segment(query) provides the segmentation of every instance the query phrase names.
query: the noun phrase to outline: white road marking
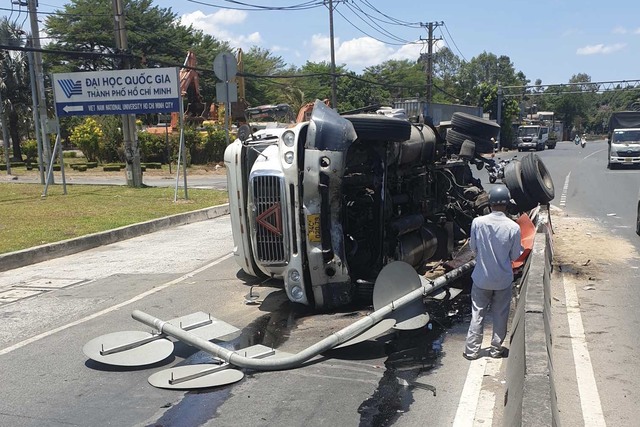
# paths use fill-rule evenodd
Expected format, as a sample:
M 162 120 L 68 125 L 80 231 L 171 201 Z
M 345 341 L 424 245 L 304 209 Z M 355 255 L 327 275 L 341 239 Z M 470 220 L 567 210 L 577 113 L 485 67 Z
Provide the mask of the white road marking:
M 589 426 L 606 426 L 592 364 L 587 346 L 575 283 L 573 280 L 566 280 L 563 274 L 563 286 L 565 293 L 568 321 L 576 373 L 579 394 L 583 416 L 584 425 Z
M 469 368 L 464 386 L 462 391 L 455 418 L 452 427 L 462 427 L 473 426 L 473 422 L 476 415 L 484 374 L 487 362 L 486 358 L 482 358 L 471 362 Z
M 160 285 L 120 303 L 102 310 L 93 314 L 51 330 L 42 333 L 13 345 L 4 349 L 0 350 L 0 356 L 7 354 L 13 351 L 67 329 L 76 326 L 114 311 L 158 292 L 192 277 L 197 274 L 232 257 L 232 252 L 216 260 L 183 275 L 173 280 Z
M 454 420 L 452 427 L 466 427 L 477 426 L 490 427 L 493 422 L 493 417 L 495 405 L 495 393 L 486 390 L 482 390 L 482 384 L 485 377 L 491 377 L 496 378 L 499 374 L 501 367 L 502 359 L 491 359 L 484 357 L 475 361 L 471 361 Z M 482 348 L 491 346 L 491 334 L 484 333 Z M 487 318 L 484 330 L 493 328 L 491 322 Z
M 564 207 L 565 205 L 566 207 L 566 201 L 568 189 L 570 178 L 571 172 L 568 172 L 570 173 L 566 176 L 560 201 L 560 206 Z

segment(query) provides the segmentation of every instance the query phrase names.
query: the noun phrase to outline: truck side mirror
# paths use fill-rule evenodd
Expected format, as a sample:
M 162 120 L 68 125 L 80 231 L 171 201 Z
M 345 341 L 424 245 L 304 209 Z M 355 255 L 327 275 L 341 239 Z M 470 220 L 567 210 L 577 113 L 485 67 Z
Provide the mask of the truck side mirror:
M 248 139 L 251 134 L 251 130 L 249 126 L 246 124 L 242 125 L 241 125 L 237 132 L 237 135 L 241 142 L 243 143 Z

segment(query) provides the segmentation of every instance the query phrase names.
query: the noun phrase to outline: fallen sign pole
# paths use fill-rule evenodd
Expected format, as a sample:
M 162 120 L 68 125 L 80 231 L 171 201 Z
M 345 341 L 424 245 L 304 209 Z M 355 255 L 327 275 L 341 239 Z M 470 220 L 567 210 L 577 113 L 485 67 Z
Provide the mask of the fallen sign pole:
M 229 350 L 181 329 L 169 323 L 138 310 L 132 312 L 133 318 L 167 335 L 171 336 L 223 360 L 232 365 L 245 368 L 266 371 L 291 369 L 299 367 L 306 361 L 362 333 L 384 319 L 390 314 L 417 299 L 432 293 L 446 286 L 449 282 L 462 276 L 474 268 L 476 261 L 472 260 L 449 272 L 433 280 L 380 308 L 360 320 L 296 354 L 270 359 L 259 359 L 243 356 L 236 351 Z

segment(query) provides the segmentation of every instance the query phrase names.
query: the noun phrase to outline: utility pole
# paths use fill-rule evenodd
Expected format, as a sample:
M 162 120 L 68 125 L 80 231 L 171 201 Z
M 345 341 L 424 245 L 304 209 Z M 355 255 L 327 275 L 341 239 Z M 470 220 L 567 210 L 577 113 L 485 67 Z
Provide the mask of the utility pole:
M 337 88 L 336 77 L 335 70 L 336 72 L 335 59 L 334 34 L 333 17 L 333 0 L 328 0 L 329 10 L 330 32 L 330 42 L 331 64 L 331 94 L 332 98 L 331 102 L 332 108 L 337 109 Z
M 48 123 L 48 117 L 46 103 L 46 98 L 44 82 L 44 77 L 39 30 L 37 15 L 37 0 L 28 0 L 28 8 L 30 19 L 32 45 L 34 49 L 33 54 L 35 78 L 36 81 L 32 83 L 35 87 L 40 125 L 40 129 L 42 137 L 42 145 L 43 163 L 42 167 L 48 166 L 52 156 L 48 133 L 49 128 Z M 51 174 L 51 179 L 50 183 L 54 183 L 53 174 Z
M 427 39 L 427 103 L 431 104 L 433 100 L 433 43 L 439 40 L 433 38 L 433 30 L 439 26 L 444 24 L 444 22 L 429 22 L 426 26 L 429 33 L 429 37 Z
M 138 188 L 142 187 L 142 174 L 140 160 L 140 155 L 136 132 L 135 115 L 130 114 L 128 115 L 122 115 L 122 124 L 126 165 L 126 177 L 128 186 Z M 128 49 L 127 42 L 127 35 L 125 25 L 124 9 L 122 0 L 113 0 L 115 33 L 116 46 L 119 53 L 126 53 Z M 122 62 L 122 69 L 131 69 L 130 59 L 126 56 Z
M 0 121 L 2 128 L 3 143 L 4 149 L 6 168 L 7 175 L 11 175 L 11 168 L 9 150 L 9 134 L 8 132 L 5 117 L 4 104 L 0 91 Z
M 433 46 L 434 42 L 441 39 L 434 39 L 433 34 L 434 29 L 444 24 L 444 22 L 430 22 L 426 24 L 421 24 L 421 26 L 426 27 L 428 31 L 427 45 L 428 49 L 426 65 L 426 74 L 427 78 L 426 91 L 426 98 L 427 110 L 425 115 L 425 120 L 432 120 L 431 113 L 431 107 L 433 96 Z

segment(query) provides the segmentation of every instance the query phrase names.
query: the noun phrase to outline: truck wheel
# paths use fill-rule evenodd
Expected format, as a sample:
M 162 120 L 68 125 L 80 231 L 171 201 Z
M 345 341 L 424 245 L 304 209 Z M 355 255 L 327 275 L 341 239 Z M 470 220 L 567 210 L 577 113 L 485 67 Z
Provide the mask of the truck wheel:
M 401 142 L 409 140 L 411 136 L 411 123 L 401 119 L 379 115 L 360 114 L 358 115 L 348 115 L 343 117 L 351 122 L 359 139 L 366 140 L 378 141 Z
M 453 113 L 451 120 L 451 126 L 457 131 L 470 135 L 476 136 L 482 139 L 490 140 L 492 138 L 497 138 L 501 127 L 495 122 L 469 114 L 460 112 Z
M 529 210 L 534 208 L 537 204 L 524 190 L 521 169 L 521 165 L 519 160 L 512 160 L 505 168 L 504 177 L 503 181 L 509 190 L 512 198 L 515 202 L 520 212 Z
M 475 152 L 483 154 L 484 153 L 492 153 L 494 149 L 494 144 L 490 139 L 482 138 L 472 135 L 464 133 L 451 129 L 447 131 L 446 139 L 448 143 L 456 147 L 460 147 L 464 144 L 465 140 L 469 140 L 475 143 Z
M 544 164 L 537 155 L 532 153 L 524 157 L 521 162 L 522 174 L 522 179 L 524 186 L 524 190 L 538 202 L 542 204 L 547 203 L 553 199 L 555 195 L 554 186 L 552 179 Z

